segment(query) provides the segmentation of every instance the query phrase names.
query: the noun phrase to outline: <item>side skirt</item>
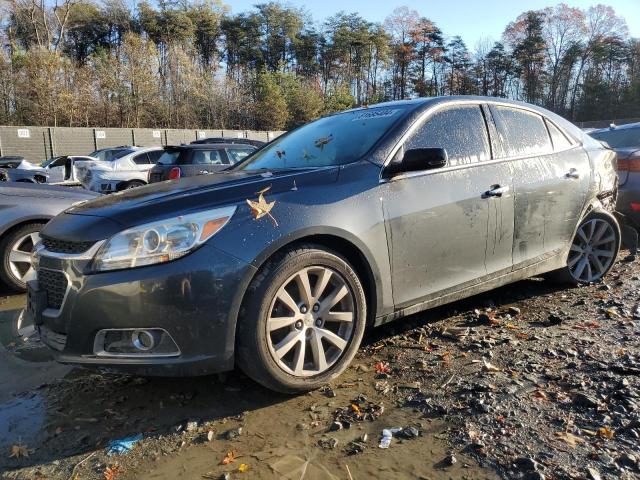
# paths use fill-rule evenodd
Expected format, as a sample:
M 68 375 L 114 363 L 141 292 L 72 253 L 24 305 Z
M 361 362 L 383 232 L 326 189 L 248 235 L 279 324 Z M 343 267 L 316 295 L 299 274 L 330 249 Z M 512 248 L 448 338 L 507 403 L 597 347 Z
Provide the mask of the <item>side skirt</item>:
M 564 252 L 553 256 L 519 269 L 505 274 L 496 276 L 466 288 L 441 295 L 404 308 L 383 316 L 376 318 L 374 326 L 378 326 L 433 308 L 482 293 L 515 282 L 529 278 L 533 276 L 555 270 L 563 267 L 566 257 L 566 252 Z

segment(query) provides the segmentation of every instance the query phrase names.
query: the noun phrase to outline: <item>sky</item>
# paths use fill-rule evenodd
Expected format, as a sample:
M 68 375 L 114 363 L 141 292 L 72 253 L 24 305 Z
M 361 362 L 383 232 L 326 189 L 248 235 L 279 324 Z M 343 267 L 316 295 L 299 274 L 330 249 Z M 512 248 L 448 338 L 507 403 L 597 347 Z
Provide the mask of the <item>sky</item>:
M 289 0 L 282 2 L 297 7 L 304 7 L 313 17 L 316 22 L 320 22 L 326 18 L 342 10 L 349 12 L 356 12 L 369 21 L 382 22 L 397 6 L 406 5 L 436 23 L 443 31 L 446 36 L 460 35 L 472 50 L 481 39 L 499 40 L 506 25 L 524 11 L 541 9 L 562 2 L 574 7 L 587 8 L 598 3 L 602 3 L 613 7 L 619 15 L 626 19 L 631 36 L 640 38 L 640 0 L 568 0 L 562 1 L 544 0 L 400 0 L 395 1 L 383 0 Z M 231 7 L 233 14 L 248 10 L 256 3 L 266 3 L 267 0 L 226 0 L 225 3 Z

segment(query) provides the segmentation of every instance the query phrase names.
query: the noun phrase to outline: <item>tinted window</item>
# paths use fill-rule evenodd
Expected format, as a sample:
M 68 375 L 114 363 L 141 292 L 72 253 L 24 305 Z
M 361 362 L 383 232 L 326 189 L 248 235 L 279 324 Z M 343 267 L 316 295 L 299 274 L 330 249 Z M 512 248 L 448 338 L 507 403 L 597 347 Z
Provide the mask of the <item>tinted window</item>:
M 135 152 L 135 150 L 126 148 L 128 149 L 105 149 L 96 151 L 88 155 L 102 161 L 113 161 L 131 153 Z
M 342 113 L 317 120 L 278 138 L 240 164 L 235 168 L 250 170 L 318 167 L 347 164 L 358 160 L 368 153 L 380 138 L 405 116 L 408 107 L 401 105 L 362 109 Z
M 562 132 L 553 124 L 549 121 L 546 121 L 552 141 L 554 150 L 559 151 L 564 150 L 569 148 L 573 145 Z
M 449 165 L 453 166 L 474 163 L 490 159 L 489 141 L 483 114 L 479 106 L 459 106 L 437 112 L 418 128 L 405 145 L 405 149 L 428 148 L 445 148 L 449 157 Z
M 149 159 L 152 164 L 156 164 L 164 153 L 166 153 L 162 150 L 155 150 L 157 151 L 152 151 L 147 153 Z
M 213 164 L 218 165 L 223 163 L 220 152 L 219 150 L 196 150 L 193 152 L 192 163 L 195 164 Z
M 182 150 L 166 150 L 161 152 L 160 158 L 158 159 L 157 163 L 165 165 L 172 165 L 178 163 L 178 158 L 180 157 Z
M 502 139 L 507 151 L 507 156 L 514 157 L 548 153 L 552 151 L 552 147 L 550 138 L 542 117 L 540 115 L 523 110 L 505 107 L 495 107 L 498 126 Z
M 639 127 L 618 129 L 600 132 L 592 132 L 590 135 L 595 139 L 607 142 L 612 148 L 640 147 L 640 125 Z
M 255 150 L 246 148 L 238 149 L 227 148 L 226 151 L 229 159 L 231 163 L 236 163 L 245 158 Z
M 138 164 L 139 165 L 145 164 L 149 164 L 150 162 L 148 157 L 146 153 L 145 153 L 134 156 L 133 159 L 134 163 Z

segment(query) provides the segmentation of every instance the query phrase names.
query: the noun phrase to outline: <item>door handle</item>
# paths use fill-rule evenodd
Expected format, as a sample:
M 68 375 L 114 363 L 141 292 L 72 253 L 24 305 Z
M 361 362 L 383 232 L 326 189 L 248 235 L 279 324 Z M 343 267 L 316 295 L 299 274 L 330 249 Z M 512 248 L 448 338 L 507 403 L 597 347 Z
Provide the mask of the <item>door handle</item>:
M 496 186 L 491 187 L 491 189 L 487 191 L 483 194 L 483 197 L 488 198 L 495 197 L 499 198 L 506 194 L 511 190 L 508 186 L 502 187 L 498 185 L 494 185 Z
M 580 177 L 580 173 L 577 169 L 573 168 L 571 168 L 567 174 L 566 172 L 565 178 L 570 179 L 579 179 Z

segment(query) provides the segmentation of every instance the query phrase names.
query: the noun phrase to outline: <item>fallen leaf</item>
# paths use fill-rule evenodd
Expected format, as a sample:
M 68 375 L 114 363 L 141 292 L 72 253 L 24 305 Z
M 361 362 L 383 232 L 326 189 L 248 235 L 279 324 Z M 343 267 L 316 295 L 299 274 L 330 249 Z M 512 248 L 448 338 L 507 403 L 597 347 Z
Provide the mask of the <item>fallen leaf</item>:
M 585 443 L 585 440 L 572 434 L 568 432 L 556 432 L 555 435 L 561 440 L 565 441 L 569 446 L 574 447 L 579 443 Z
M 540 390 L 536 390 L 533 394 L 533 397 L 537 399 L 547 401 L 548 399 L 548 398 L 545 392 Z
M 485 359 L 483 359 L 483 370 L 489 372 L 499 372 L 502 370 L 501 369 L 492 364 Z
M 115 464 L 117 465 L 108 466 L 104 471 L 104 479 L 107 480 L 115 480 L 118 476 L 120 473 L 120 469 L 119 465 Z
M 620 318 L 621 316 L 618 311 L 614 308 L 610 308 L 605 311 L 605 312 L 608 318 Z
M 9 456 L 9 458 L 28 458 L 30 453 L 30 452 L 26 445 L 20 444 L 16 444 L 11 447 L 11 452 Z
M 598 430 L 598 435 L 604 438 L 611 439 L 614 437 L 614 431 L 610 429 L 607 427 L 600 427 Z
M 527 340 L 529 339 L 529 335 L 524 333 L 516 333 L 516 337 L 522 340 Z
M 512 323 L 507 323 L 505 326 L 506 328 L 514 330 L 518 328 L 517 326 Z
M 232 451 L 228 451 L 226 455 L 221 462 L 221 465 L 227 465 L 233 462 L 237 457 L 236 453 Z
M 238 472 L 242 473 L 246 472 L 249 468 L 249 466 L 250 465 L 242 463 L 244 464 L 240 464 L 238 468 Z
M 377 362 L 374 366 L 376 373 L 381 374 L 386 374 L 390 373 L 390 367 L 386 364 L 382 362 Z
M 259 220 L 265 216 L 269 216 L 277 228 L 278 223 L 271 213 L 270 213 L 276 202 L 267 202 L 265 198 L 264 199 L 264 194 L 272 188 L 270 186 L 263 189 L 257 193 L 258 197 L 258 201 L 249 200 L 249 199 L 246 200 L 251 209 L 254 216 L 255 220 Z
M 351 404 L 351 407 L 354 412 L 355 412 L 358 417 L 361 417 L 362 415 L 361 411 L 358 405 L 355 404 Z

